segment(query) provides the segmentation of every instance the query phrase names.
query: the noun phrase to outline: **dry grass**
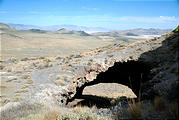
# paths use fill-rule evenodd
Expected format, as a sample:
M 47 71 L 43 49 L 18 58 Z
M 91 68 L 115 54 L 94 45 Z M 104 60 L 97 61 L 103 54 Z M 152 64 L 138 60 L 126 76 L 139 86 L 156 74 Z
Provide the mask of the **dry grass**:
M 7 31 L 2 35 L 2 39 L 1 43 L 3 47 L 2 48 L 2 56 L 3 58 L 12 56 L 22 58 L 32 56 L 57 56 L 55 55 L 66 56 L 71 55 L 73 50 L 73 53 L 79 53 L 87 51 L 95 48 L 104 46 L 109 44 L 113 42 L 107 39 L 103 39 L 103 42 L 101 42 L 101 38 L 99 38 L 92 36 L 84 36 L 65 34 L 59 34 L 58 32 L 54 31 L 46 31 L 48 32 L 42 34 L 28 31 Z M 9 36 L 9 34 L 12 34 L 16 36 L 19 36 L 20 38 Z
M 63 79 L 68 77 L 68 75 L 64 74 L 60 74 L 62 75 L 58 75 L 57 74 L 56 79 Z
M 129 114 L 131 119 L 147 118 L 149 117 L 150 119 L 151 115 L 155 115 L 157 114 L 160 120 L 160 118 L 174 119 L 178 119 L 178 103 L 175 102 L 171 103 L 166 100 L 162 98 L 157 96 L 157 98 L 156 96 L 153 102 L 154 104 L 150 103 L 152 104 L 147 104 L 140 102 L 142 101 L 136 102 L 133 100 L 129 102 L 128 101 L 129 106 L 127 110 L 128 114 Z
M 33 104 L 34 103 L 24 102 L 20 103 L 18 102 L 14 102 L 12 103 L 13 102 L 9 103 L 8 107 L 5 107 L 1 109 L 1 119 L 4 120 L 20 120 L 22 118 L 27 118 L 27 116 L 31 114 L 35 114 L 39 112 L 41 108 L 41 106 Z M 37 119 L 30 119 L 33 120 L 39 120 Z M 26 120 L 30 120 L 28 119 L 23 119 Z
M 94 50 L 90 50 L 92 51 L 84 52 L 80 55 L 85 56 L 90 55 L 91 56 L 100 51 Z
M 42 120 L 56 120 L 60 114 L 60 111 L 56 110 L 51 110 L 53 111 L 49 111 L 44 115 L 44 119 Z
M 135 102 L 135 101 L 133 98 L 132 101 L 129 102 L 129 106 L 127 110 L 131 117 L 132 118 L 141 118 L 142 117 L 141 113 L 142 115 L 142 106 L 141 102 Z
M 7 86 L 5 86 L 1 85 L 0 87 L 0 91 L 3 91 L 7 89 Z
M 41 111 L 34 114 L 31 114 L 26 117 L 22 118 L 14 119 L 17 120 L 56 120 L 60 114 L 60 111 L 55 109 L 54 110 L 50 110 L 44 109 L 46 110 L 41 110 Z
M 92 112 L 96 110 L 97 108 L 95 105 L 91 107 L 90 108 L 86 106 L 81 106 L 79 105 L 75 107 L 71 110 L 75 113 L 79 113 L 88 112 Z
M 48 109 L 44 107 L 42 107 L 43 105 L 39 103 L 38 104 L 36 103 L 23 102 L 19 104 L 18 102 L 16 103 L 13 104 L 15 105 L 10 106 L 2 111 L 1 110 L 1 115 L 0 120 L 2 117 L 2 120 L 56 120 L 61 113 L 61 111 L 60 110 L 55 108 L 53 109 Z
M 88 109 L 90 108 L 83 106 L 77 106 L 75 107 L 74 107 L 72 111 L 75 113 L 82 113 L 90 110 Z
M 96 114 L 92 113 L 90 108 L 78 106 L 78 107 L 73 108 L 72 111 L 66 111 L 59 109 L 61 110 L 53 109 L 49 110 L 47 109 L 41 110 L 41 111 L 34 114 L 30 114 L 29 116 L 19 119 L 15 119 L 18 120 L 113 120 L 110 118 L 98 116 Z M 92 108 L 92 109 L 96 109 L 94 108 L 96 107 Z

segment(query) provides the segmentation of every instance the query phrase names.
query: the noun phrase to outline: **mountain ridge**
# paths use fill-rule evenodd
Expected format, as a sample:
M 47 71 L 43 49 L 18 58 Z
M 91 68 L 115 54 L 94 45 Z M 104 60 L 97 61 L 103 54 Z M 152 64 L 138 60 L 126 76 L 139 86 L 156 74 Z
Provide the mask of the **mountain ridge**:
M 29 25 L 19 24 L 15 24 L 9 23 L 8 25 L 13 27 L 17 29 L 18 30 L 24 30 L 35 29 L 48 30 L 52 31 L 56 31 L 63 28 L 71 30 L 83 31 L 87 31 L 91 32 L 96 31 L 101 31 L 106 32 L 104 31 L 108 31 L 111 30 L 106 28 L 100 27 L 88 27 L 84 26 L 72 25 L 68 24 L 70 25 L 64 25 L 66 24 L 62 25 L 55 25 L 43 26 Z
M 141 31 L 160 31 L 165 30 L 166 32 L 164 33 L 166 33 L 172 30 L 173 29 L 167 29 L 151 28 L 147 28 L 149 29 L 143 28 L 138 28 L 130 29 L 122 30 L 112 29 L 101 27 L 91 27 L 81 26 L 68 24 L 60 25 L 54 25 L 44 26 L 32 25 L 18 24 L 8 23 L 10 24 L 6 24 L 18 30 L 22 30 L 37 29 L 43 30 L 56 31 L 63 28 L 70 30 L 83 31 L 91 33 L 102 32 L 117 32 L 121 31 L 119 32 L 124 31 L 136 31 L 134 30 Z

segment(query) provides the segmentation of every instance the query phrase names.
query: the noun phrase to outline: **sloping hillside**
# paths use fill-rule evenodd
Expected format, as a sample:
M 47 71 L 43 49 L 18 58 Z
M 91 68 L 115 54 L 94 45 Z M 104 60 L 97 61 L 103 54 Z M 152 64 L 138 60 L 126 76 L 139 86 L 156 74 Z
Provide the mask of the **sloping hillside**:
M 12 30 L 15 29 L 5 24 L 1 23 L 0 24 L 0 30 Z
M 84 105 L 96 105 L 97 109 L 91 115 L 110 116 L 111 120 L 115 115 L 115 119 L 144 118 L 178 118 L 178 105 L 177 101 L 178 89 L 178 53 L 179 33 L 178 28 L 172 32 L 150 39 L 129 44 L 121 44 L 117 43 L 95 49 L 88 52 L 84 52 L 80 54 L 76 54 L 65 57 L 29 57 L 21 59 L 12 58 L 7 60 L 1 61 L 1 74 L 2 78 L 1 93 L 1 110 L 2 114 L 1 119 L 12 119 L 20 117 L 28 117 L 29 114 L 34 114 L 34 110 L 43 113 L 44 108 L 57 108 L 63 112 L 59 115 L 63 116 L 64 112 L 70 118 L 69 111 L 73 117 L 75 113 L 71 113 L 73 108 L 69 108 L 69 106 Z M 120 97 L 124 96 L 129 97 L 130 95 L 125 91 L 129 91 L 131 89 L 140 100 L 135 102 L 128 102 L 131 101 Z M 91 86 L 93 90 L 88 89 L 86 94 L 82 91 Z M 22 107 L 24 112 L 30 110 L 27 114 L 20 111 Z M 98 87 L 95 96 L 94 92 L 95 86 Z M 102 89 L 102 95 L 98 90 Z M 117 95 L 120 98 L 116 98 Z M 137 111 L 137 117 L 135 111 Z M 91 100 L 90 102 L 86 100 Z M 29 101 L 24 103 L 24 101 Z
M 112 43 L 115 42 L 113 39 L 102 39 L 98 37 L 89 35 L 83 31 L 68 31 L 67 29 L 65 33 L 63 30 L 55 31 L 47 31 L 38 29 L 22 30 L 16 30 L 12 28 L 5 24 L 0 24 L 0 28 L 1 44 L 2 45 L 1 52 L 1 57 L 2 59 L 6 59 L 12 57 L 20 58 L 27 57 L 49 56 L 58 56 L 56 55 L 63 56 L 67 56 L 71 54 L 76 54 L 78 53 L 87 51 L 95 48 L 104 46 Z M 123 41 L 119 41 L 117 42 L 121 42 Z

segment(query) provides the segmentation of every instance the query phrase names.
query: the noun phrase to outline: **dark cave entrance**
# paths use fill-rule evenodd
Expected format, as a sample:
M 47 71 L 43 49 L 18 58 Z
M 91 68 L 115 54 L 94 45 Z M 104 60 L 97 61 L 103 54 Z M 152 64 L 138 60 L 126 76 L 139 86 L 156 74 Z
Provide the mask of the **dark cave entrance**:
M 77 88 L 77 90 L 76 94 L 69 102 L 73 101 L 75 99 L 84 99 L 84 101 L 78 104 L 92 106 L 93 102 L 96 106 L 98 104 L 103 105 L 98 107 L 100 107 L 104 106 L 105 107 L 109 107 L 110 105 L 110 98 L 106 98 L 108 99 L 102 97 L 89 95 L 84 95 L 82 94 L 85 87 L 94 85 L 100 83 L 118 83 L 127 86 L 132 89 L 132 90 L 138 98 L 139 96 L 140 98 L 140 93 L 142 93 L 142 84 L 149 80 L 151 67 L 147 63 L 139 61 L 128 61 L 126 62 L 120 63 L 122 62 L 117 62 L 113 65 L 115 66 L 110 67 L 107 71 L 99 73 L 97 76 L 97 78 L 93 81 L 85 84 L 79 88 Z M 104 103 L 104 105 L 101 104 Z

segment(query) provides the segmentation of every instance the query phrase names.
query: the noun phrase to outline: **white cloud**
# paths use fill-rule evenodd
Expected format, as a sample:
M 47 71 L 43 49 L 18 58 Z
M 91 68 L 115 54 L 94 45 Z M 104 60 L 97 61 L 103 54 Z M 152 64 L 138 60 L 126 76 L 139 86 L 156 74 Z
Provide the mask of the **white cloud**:
M 147 22 L 154 23 L 160 23 L 175 22 L 179 22 L 179 18 L 174 16 L 166 16 L 152 17 L 134 17 L 128 16 L 130 17 L 120 17 L 115 19 L 121 21 L 126 21 L 131 22 L 129 21 L 133 22 L 131 21 L 136 22 L 140 22 L 149 23 Z
M 105 15 L 90 15 L 86 16 L 74 16 L 70 18 L 77 19 L 84 19 L 92 21 L 105 22 L 137 22 L 141 23 L 139 22 L 146 23 L 165 23 L 174 22 L 179 23 L 179 17 L 171 16 L 166 16 L 150 17 L 137 17 L 131 16 L 117 17 Z M 62 15 L 61 18 L 63 18 Z M 59 15 L 58 17 L 60 17 Z M 65 17 L 67 17 L 66 15 Z
M 44 16 L 40 18 L 51 20 L 52 21 L 67 22 L 88 23 L 115 23 L 129 23 L 133 24 L 137 23 L 150 24 L 154 23 L 155 24 L 179 24 L 179 17 L 171 16 L 166 16 L 150 17 L 135 17 L 131 16 L 121 17 L 117 17 L 105 15 L 93 15 L 77 16 L 65 16 L 51 15 L 47 15 L 49 16 Z

